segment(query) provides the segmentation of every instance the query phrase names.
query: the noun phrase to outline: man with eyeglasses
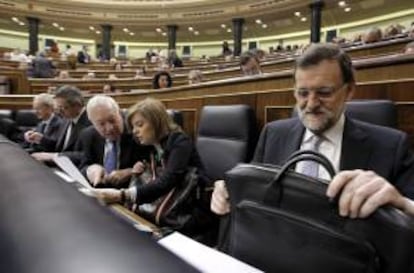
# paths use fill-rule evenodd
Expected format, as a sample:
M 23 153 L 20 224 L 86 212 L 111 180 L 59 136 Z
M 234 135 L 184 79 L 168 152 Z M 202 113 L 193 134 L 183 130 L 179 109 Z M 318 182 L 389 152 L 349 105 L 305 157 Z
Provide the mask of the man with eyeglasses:
M 339 194 L 339 215 L 354 218 L 367 216 L 380 206 L 389 203 L 408 212 L 412 211 L 407 208 L 410 200 L 398 194 L 398 191 L 410 198 L 414 198 L 414 158 L 409 149 L 407 135 L 397 130 L 373 125 L 349 118 L 344 114 L 345 102 L 350 99 L 355 91 L 355 81 L 352 64 L 350 57 L 336 45 L 330 44 L 313 44 L 296 61 L 294 72 L 295 82 L 294 94 L 298 118 L 275 121 L 266 125 L 263 130 L 257 146 L 253 161 L 261 163 L 281 164 L 295 151 L 301 149 L 311 149 L 316 150 L 328 158 L 338 173 L 329 185 L 327 193 L 328 197 L 334 197 Z M 229 212 L 228 195 L 224 181 L 217 181 L 212 197 L 211 208 L 215 213 L 222 215 Z M 300 162 L 296 167 L 296 171 L 301 173 L 310 174 L 310 169 L 306 162 Z M 314 176 L 329 179 L 328 173 L 320 167 Z
M 80 90 L 76 86 L 65 85 L 58 89 L 55 95 L 54 101 L 56 110 L 64 119 L 64 124 L 62 125 L 62 129 L 59 133 L 57 139 L 51 139 L 44 136 L 41 139 L 46 152 L 33 153 L 32 156 L 36 159 L 43 162 L 50 162 L 56 154 L 64 152 L 64 155 L 68 156 L 75 164 L 79 164 L 81 159 L 81 153 L 77 151 L 75 145 L 78 139 L 80 132 L 85 128 L 91 125 L 86 113 L 84 105 L 84 99 Z

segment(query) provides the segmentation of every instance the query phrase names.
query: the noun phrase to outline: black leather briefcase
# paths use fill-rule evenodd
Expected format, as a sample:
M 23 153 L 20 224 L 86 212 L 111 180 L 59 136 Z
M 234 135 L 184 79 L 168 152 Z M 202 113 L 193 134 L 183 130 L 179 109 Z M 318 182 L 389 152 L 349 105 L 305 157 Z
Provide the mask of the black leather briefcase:
M 231 219 L 229 237 L 229 253 L 234 256 L 267 272 L 299 273 L 306 272 L 333 272 L 337 273 L 382 272 L 391 273 L 414 272 L 414 218 L 407 215 L 396 209 L 389 207 L 380 208 L 371 216 L 365 219 L 352 219 L 340 217 L 336 202 L 330 202 L 325 194 L 328 181 L 308 177 L 289 169 L 299 161 L 312 159 L 323 165 L 333 177 L 334 171 L 329 161 L 323 156 L 301 152 L 297 153 L 282 167 L 270 165 L 240 164 L 225 174 L 231 206 Z

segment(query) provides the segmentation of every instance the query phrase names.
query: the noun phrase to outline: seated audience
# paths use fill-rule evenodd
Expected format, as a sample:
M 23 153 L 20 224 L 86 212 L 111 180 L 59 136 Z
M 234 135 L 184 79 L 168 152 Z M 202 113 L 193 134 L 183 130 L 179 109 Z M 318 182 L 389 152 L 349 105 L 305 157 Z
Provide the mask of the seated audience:
M 58 153 L 62 153 L 70 158 L 75 164 L 79 164 L 80 160 L 79 152 L 76 152 L 75 145 L 78 139 L 80 132 L 85 128 L 91 125 L 90 121 L 88 120 L 84 106 L 84 99 L 79 89 L 74 86 L 66 85 L 59 88 L 56 92 L 54 101 L 57 112 L 64 118 L 63 124 L 56 140 L 43 135 L 40 138 L 40 143 L 46 152 L 33 153 L 32 156 L 39 161 L 48 162 L 52 161 L 54 156 Z
M 262 131 L 256 150 L 253 162 L 275 164 L 282 164 L 294 151 L 310 149 L 320 152 L 328 158 L 338 173 L 329 186 L 327 193 L 330 197 L 340 194 L 339 201 L 339 212 L 341 216 L 360 217 L 365 217 L 375 208 L 395 199 L 400 201 L 391 201 L 395 205 L 401 207 L 401 198 L 391 198 L 388 192 L 392 182 L 396 189 L 409 198 L 414 198 L 414 157 L 409 148 L 407 135 L 399 131 L 385 127 L 376 126 L 349 118 L 344 114 L 345 102 L 352 98 L 355 88 L 355 79 L 351 59 L 346 53 L 334 44 L 312 44 L 296 61 L 294 72 L 295 87 L 294 92 L 298 114 L 298 118 L 277 121 L 267 124 Z M 218 181 L 214 190 L 210 209 L 219 214 L 224 214 L 229 212 L 228 195 L 224 181 Z M 296 165 L 296 171 L 308 175 L 325 179 L 331 179 L 326 171 L 316 165 L 311 174 L 303 161 Z M 347 184 L 342 192 L 338 191 Z
M 91 79 L 95 79 L 96 77 L 95 72 L 89 72 L 81 79 L 87 80 Z
M 412 25 L 408 32 L 408 37 L 409 37 L 413 39 L 414 39 L 414 25 Z
M 260 62 L 257 56 L 252 52 L 250 51 L 246 51 L 248 52 L 243 53 L 240 58 L 240 66 L 243 73 L 243 74 L 247 76 L 263 74 L 262 73 L 260 65 Z
M 203 79 L 203 75 L 201 70 L 191 70 L 188 75 L 188 80 L 190 85 L 193 84 L 201 83 Z
M 108 77 L 109 80 L 115 80 L 119 78 L 114 74 L 109 74 Z
M 66 70 L 61 70 L 59 73 L 58 77 L 56 78 L 61 80 L 70 79 L 70 76 L 68 71 Z
M 414 42 L 411 42 L 407 44 L 404 49 L 404 53 L 407 54 L 414 54 Z
M 37 152 L 46 151 L 46 149 L 43 145 L 46 141 L 48 139 L 53 141 L 57 141 L 58 135 L 61 129 L 63 122 L 60 116 L 54 113 L 54 100 L 52 95 L 46 93 L 42 93 L 35 96 L 33 100 L 33 108 L 35 111 L 36 115 L 41 121 L 34 130 L 29 130 L 24 133 L 24 138 L 25 142 L 22 147 L 28 148 L 31 152 Z
M 90 62 L 91 59 L 90 56 L 87 51 L 89 50 L 85 44 L 83 47 L 82 45 L 82 50 L 78 52 L 77 59 L 78 63 L 86 64 Z
M 103 86 L 103 90 L 102 90 L 104 94 L 109 93 L 115 93 L 116 89 L 114 88 L 116 87 L 111 84 L 106 84 Z
M 391 24 L 391 25 L 387 27 L 384 31 L 384 38 L 389 38 L 395 36 L 399 34 L 401 34 L 403 29 L 401 28 L 402 26 L 395 24 Z
M 91 98 L 88 102 L 86 108 L 87 114 L 89 119 L 93 125 L 81 132 L 77 145 L 79 150 L 83 151 L 83 156 L 80 167 L 87 177 L 91 184 L 96 187 L 103 186 L 128 187 L 130 179 L 132 175 L 132 168 L 136 162 L 148 160 L 150 148 L 138 144 L 134 139 L 132 135 L 127 129 L 118 105 L 112 97 L 102 95 L 98 95 Z
M 136 70 L 136 73 L 133 78 L 136 79 L 140 79 L 144 77 L 145 77 L 146 71 L 145 72 L 145 68 L 144 66 Z
M 137 162 L 133 168 L 139 179 L 135 185 L 125 190 L 105 189 L 96 189 L 92 192 L 99 198 L 108 203 L 122 203 L 126 201 L 138 205 L 137 213 L 154 222 L 158 222 L 162 226 L 166 224 L 156 216 L 160 208 L 160 202 L 175 189 L 179 189 L 183 184 L 190 167 L 196 169 L 198 176 L 198 184 L 207 185 L 211 182 L 207 177 L 196 149 L 190 138 L 181 131 L 180 127 L 173 122 L 167 113 L 164 105 L 158 100 L 148 98 L 131 107 L 128 114 L 128 122 L 133 129 L 133 133 L 143 145 L 152 145 L 154 149 L 148 162 Z M 180 211 L 191 214 L 191 219 L 181 219 L 172 227 L 190 236 L 194 236 L 201 232 L 209 231 L 210 226 L 205 223 L 209 218 L 205 209 L 193 203 L 187 206 L 181 206 Z M 184 220 L 186 223 L 177 223 Z
M 157 89 L 168 88 L 172 86 L 172 79 L 169 73 L 165 71 L 161 71 L 157 73 L 156 73 L 153 78 L 152 85 L 153 89 Z
M 382 38 L 382 33 L 381 29 L 376 27 L 373 27 L 368 30 L 362 35 L 362 42 L 365 43 L 372 43 L 380 41 Z

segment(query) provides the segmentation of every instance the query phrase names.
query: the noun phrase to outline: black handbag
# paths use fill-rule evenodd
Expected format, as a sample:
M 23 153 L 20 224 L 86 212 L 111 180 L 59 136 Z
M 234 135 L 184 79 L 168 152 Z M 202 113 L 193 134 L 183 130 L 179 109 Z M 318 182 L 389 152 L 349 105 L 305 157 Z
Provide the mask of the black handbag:
M 267 272 L 297 273 L 302 272 L 333 272 L 337 273 L 382 272 L 391 273 L 414 272 L 414 218 L 409 216 L 394 208 L 388 207 L 381 208 L 368 218 L 362 219 L 350 219 L 339 216 L 336 202 L 328 200 L 325 193 L 329 182 L 321 179 L 305 176 L 290 169 L 299 161 L 313 160 L 325 167 L 330 175 L 334 176 L 334 169 L 326 158 L 314 152 L 300 151 L 291 156 L 287 163 L 281 167 L 263 164 L 241 164 L 226 173 L 226 182 L 229 193 L 231 210 L 228 253 L 235 257 Z

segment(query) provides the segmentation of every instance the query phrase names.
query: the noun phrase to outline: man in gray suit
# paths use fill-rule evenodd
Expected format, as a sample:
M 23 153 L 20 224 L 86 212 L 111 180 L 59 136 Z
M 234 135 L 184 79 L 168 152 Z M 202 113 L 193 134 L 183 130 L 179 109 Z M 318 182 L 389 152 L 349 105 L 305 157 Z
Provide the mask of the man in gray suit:
M 39 52 L 36 58 L 32 61 L 33 69 L 33 77 L 36 78 L 53 78 L 55 73 L 54 70 L 55 68 L 50 60 L 46 58 L 44 52 Z
M 25 131 L 24 136 L 25 141 L 24 146 L 31 152 L 35 152 L 46 151 L 46 147 L 42 145 L 46 139 L 57 141 L 58 136 L 62 126 L 63 122 L 62 118 L 58 115 L 54 113 L 54 100 L 52 95 L 46 93 L 42 93 L 35 96 L 33 100 L 33 108 L 35 111 L 37 116 L 41 121 L 34 130 Z
M 272 122 L 266 125 L 261 134 L 253 161 L 261 163 L 282 164 L 294 151 L 313 149 L 325 155 L 331 162 L 338 173 L 329 186 L 327 194 L 332 197 L 338 194 L 342 188 L 339 200 L 339 212 L 341 216 L 360 217 L 365 217 L 371 213 L 378 207 L 386 203 L 390 203 L 404 210 L 403 202 L 397 202 L 391 192 L 396 189 L 410 198 L 414 198 L 414 157 L 410 151 L 406 134 L 393 129 L 377 126 L 354 120 L 345 116 L 344 111 L 346 101 L 350 99 L 355 91 L 355 81 L 351 59 L 338 46 L 326 44 L 316 44 L 311 46 L 296 60 L 295 73 L 295 89 L 294 94 L 299 118 L 294 118 Z M 218 214 L 224 214 L 229 211 L 228 196 L 224 181 L 217 181 L 212 200 L 211 209 Z M 296 167 L 297 172 L 309 174 L 309 164 L 301 161 Z M 313 176 L 328 179 L 326 171 L 321 168 L 314 170 Z

